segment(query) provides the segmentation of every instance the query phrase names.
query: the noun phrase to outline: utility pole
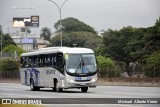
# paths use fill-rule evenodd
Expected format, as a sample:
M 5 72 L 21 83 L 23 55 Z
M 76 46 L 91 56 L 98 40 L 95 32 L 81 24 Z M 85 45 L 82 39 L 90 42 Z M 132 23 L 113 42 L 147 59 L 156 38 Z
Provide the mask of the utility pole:
M 55 4 L 58 9 L 60 17 L 60 31 L 59 31 L 61 38 L 61 48 L 63 46 L 62 35 L 62 30 L 61 32 L 62 26 L 61 18 L 62 14 L 61 16 L 61 12 L 63 5 L 69 0 L 65 0 L 60 6 L 55 2 L 52 0 L 47 0 Z

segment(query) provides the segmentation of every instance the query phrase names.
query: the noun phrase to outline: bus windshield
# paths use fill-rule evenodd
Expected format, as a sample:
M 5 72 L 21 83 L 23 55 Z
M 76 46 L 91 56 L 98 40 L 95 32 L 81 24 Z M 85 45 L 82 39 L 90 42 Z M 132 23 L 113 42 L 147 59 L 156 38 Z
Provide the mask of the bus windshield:
M 88 74 L 92 73 L 91 74 L 96 72 L 97 71 L 96 62 L 94 54 L 65 54 L 66 64 L 66 68 L 68 73 L 73 74 L 79 74 L 83 75 Z

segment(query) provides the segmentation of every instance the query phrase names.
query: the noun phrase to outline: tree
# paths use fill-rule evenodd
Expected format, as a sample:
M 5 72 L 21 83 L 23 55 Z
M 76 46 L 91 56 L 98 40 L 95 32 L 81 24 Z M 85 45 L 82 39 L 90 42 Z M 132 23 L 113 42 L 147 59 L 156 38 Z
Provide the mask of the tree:
M 146 48 L 149 52 L 149 54 L 150 54 L 158 50 L 160 50 L 160 17 L 155 24 L 154 26 L 147 28 L 144 34 L 144 39 L 146 44 Z
M 97 56 L 98 66 L 102 68 L 104 67 L 111 66 L 115 66 L 115 62 L 108 57 L 107 59 L 106 57 L 99 55 L 101 56 Z
M 63 36 L 62 40 L 63 42 L 63 46 L 73 47 L 73 44 L 76 44 L 76 47 L 84 47 L 94 49 L 98 47 L 102 44 L 102 38 L 99 36 L 97 34 L 92 27 L 88 25 L 83 22 L 82 22 L 75 18 L 67 18 L 63 20 L 62 21 L 62 27 L 61 31 L 63 32 Z M 60 36 L 59 34 L 57 35 L 51 39 L 51 43 L 50 46 L 60 46 Z M 60 25 L 60 21 L 58 21 L 54 26 L 57 31 L 61 30 L 59 29 Z
M 132 63 L 143 60 L 148 54 L 148 56 L 151 54 L 159 50 L 160 50 L 160 18 L 155 24 L 154 26 L 146 28 L 139 28 L 125 27 L 122 29 L 118 31 L 117 30 L 113 31 L 114 30 L 108 30 L 108 31 L 104 33 L 104 41 L 106 49 L 106 53 L 112 56 L 115 60 L 119 62 L 123 62 L 126 64 L 125 71 L 126 72 L 129 74 L 132 66 L 129 66 L 130 63 L 132 62 Z
M 18 71 L 19 67 L 18 61 L 17 63 L 15 60 L 11 59 L 3 59 L 0 64 L 0 71 Z
M 159 51 L 152 53 L 146 60 L 147 64 L 154 64 L 160 66 L 160 49 Z
M 160 77 L 160 50 L 155 52 L 154 52 L 151 54 L 149 55 L 145 55 L 148 56 L 144 59 L 146 63 L 144 65 L 144 69 L 143 67 L 145 74 L 145 76 L 152 77 Z
M 11 44 L 15 46 L 16 46 L 16 44 L 10 36 L 9 34 L 2 34 L 2 48 L 3 48 Z M 0 36 L 0 40 L 1 42 L 1 38 Z M 1 50 L 1 46 L 0 48 Z
M 63 41 L 62 39 L 63 43 L 63 46 L 73 47 L 73 44 L 76 44 L 76 47 L 84 47 L 94 49 L 98 47 L 102 44 L 102 38 L 99 36 L 95 34 L 88 32 L 72 32 L 68 33 L 63 33 Z M 60 46 L 60 35 L 57 35 L 51 39 L 51 45 L 49 46 Z
M 51 35 L 51 29 L 50 29 L 46 27 L 44 28 L 42 28 L 41 32 L 42 32 L 40 36 L 40 38 L 44 38 L 44 40 L 50 41 Z
M 86 32 L 82 33 L 85 37 L 86 38 L 86 42 L 84 43 L 84 47 L 94 49 L 92 50 L 97 50 L 95 49 L 103 45 L 103 41 L 102 37 L 101 37 L 96 34 L 93 34 L 88 32 L 84 33 Z
M 90 32 L 94 34 L 96 34 L 96 32 L 92 27 L 88 25 L 83 22 L 82 22 L 75 18 L 69 17 L 71 18 L 65 18 L 65 19 L 61 21 L 62 23 L 61 31 L 64 32 L 68 32 L 66 33 L 73 32 L 77 32 L 81 31 Z M 59 20 L 58 22 L 54 24 L 55 29 L 59 32 L 60 28 L 59 30 L 60 26 L 60 22 Z
M 125 73 L 126 71 L 129 75 L 130 74 L 130 70 L 132 66 L 130 66 L 130 62 L 135 62 L 140 58 L 145 55 L 144 50 L 144 43 L 142 42 L 143 38 L 143 35 L 141 35 L 141 30 L 134 28 L 130 27 L 126 27 L 118 31 L 117 30 L 113 31 L 114 30 L 108 30 L 108 31 L 104 33 L 104 41 L 106 48 L 106 50 L 107 54 L 111 55 L 116 61 L 120 62 L 124 62 L 126 64 L 125 69 Z
M 63 41 L 62 39 L 63 43 L 63 46 L 73 47 L 73 44 L 77 44 L 77 46 L 83 47 L 84 45 L 84 43 L 86 40 L 83 35 L 78 34 L 80 33 L 75 32 L 73 33 L 63 33 L 63 39 L 62 37 Z M 60 35 L 57 35 L 51 39 L 51 46 L 60 46 Z
M 128 46 L 128 50 L 129 48 L 131 52 L 130 54 L 131 54 L 133 58 L 139 56 L 139 61 L 141 61 L 144 63 L 146 62 L 143 62 L 144 60 L 144 58 L 148 57 L 155 52 L 156 52 L 160 50 L 160 20 L 157 20 L 157 21 L 154 26 L 146 28 L 138 28 L 133 32 L 134 36 L 132 37 L 132 41 L 129 42 L 127 48 Z
M 130 41 L 129 39 L 127 45 L 126 43 L 125 51 L 128 52 L 128 53 L 131 57 L 132 58 L 132 62 L 136 62 L 136 61 L 141 59 L 144 55 L 148 53 L 147 46 L 146 48 L 146 43 L 144 39 L 144 34 L 146 30 L 146 28 L 134 28 L 132 32 L 131 33 Z
M 7 45 L 9 46 L 3 47 L 5 48 L 1 51 L 6 52 L 11 52 L 12 53 L 17 52 L 19 58 L 21 54 L 25 52 L 22 48 L 12 45 Z

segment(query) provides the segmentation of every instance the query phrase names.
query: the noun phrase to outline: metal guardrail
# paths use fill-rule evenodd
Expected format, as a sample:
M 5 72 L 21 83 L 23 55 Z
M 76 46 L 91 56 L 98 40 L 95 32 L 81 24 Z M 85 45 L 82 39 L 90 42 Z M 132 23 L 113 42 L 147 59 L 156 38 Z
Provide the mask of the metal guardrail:
M 0 78 L 20 78 L 20 74 L 19 71 L 0 71 Z
M 2 58 L 0 56 L 0 59 L 9 58 L 13 58 L 16 59 L 17 58 L 17 54 L 13 52 L 2 52 Z

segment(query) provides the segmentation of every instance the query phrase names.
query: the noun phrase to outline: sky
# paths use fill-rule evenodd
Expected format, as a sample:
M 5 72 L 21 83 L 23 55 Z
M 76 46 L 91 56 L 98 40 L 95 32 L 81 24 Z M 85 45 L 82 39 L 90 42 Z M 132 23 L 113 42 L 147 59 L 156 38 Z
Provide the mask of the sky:
M 160 17 L 160 0 L 69 0 L 63 5 L 62 10 L 62 19 L 69 17 L 74 17 L 87 24 L 94 28 L 97 31 L 105 30 L 109 29 L 118 30 L 124 27 L 130 26 L 137 27 L 146 27 L 153 26 L 158 18 Z M 31 28 L 31 33 L 33 34 L 40 35 L 40 31 L 43 27 L 47 27 L 51 29 L 53 33 L 55 30 L 53 26 L 60 18 L 59 17 L 59 13 L 58 9 L 55 4 L 47 0 L 0 0 L 0 25 L 4 25 L 3 28 L 3 32 L 6 33 L 9 31 L 9 33 L 12 33 L 20 30 L 20 28 L 13 28 L 12 26 L 12 22 L 7 23 L 5 22 L 12 21 L 14 17 L 29 17 L 33 15 L 38 15 L 40 18 L 40 26 L 37 28 Z M 59 6 L 66 0 L 52 0 L 55 1 Z M 3 24 L 6 23 L 5 25 Z

